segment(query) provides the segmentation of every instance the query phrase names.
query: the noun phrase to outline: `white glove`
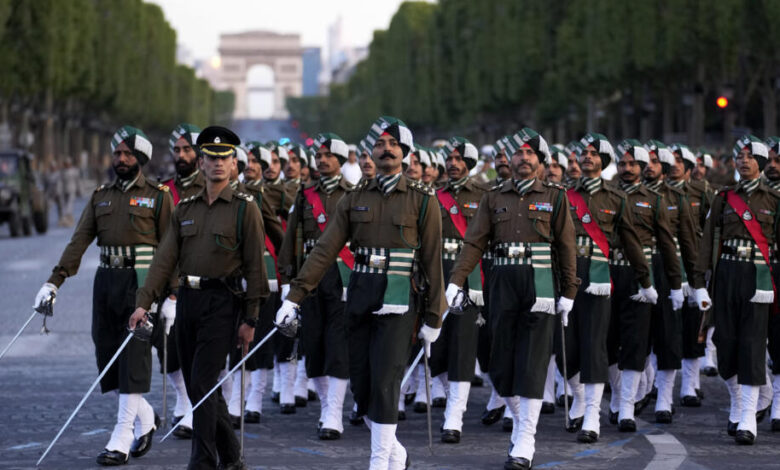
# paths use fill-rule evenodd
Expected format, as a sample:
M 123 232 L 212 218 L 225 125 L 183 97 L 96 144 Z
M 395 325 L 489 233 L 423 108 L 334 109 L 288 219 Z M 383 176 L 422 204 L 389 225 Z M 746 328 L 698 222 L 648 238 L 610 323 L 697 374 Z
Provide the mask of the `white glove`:
M 164 323 L 165 333 L 168 336 L 175 321 L 176 313 L 176 305 L 177 301 L 173 299 L 166 298 L 161 307 L 160 312 L 162 318 Z
M 640 287 L 638 293 L 631 296 L 630 298 L 635 301 L 645 303 L 656 304 L 658 297 L 657 290 L 652 286 L 645 288 Z
M 58 289 L 54 284 L 47 282 L 40 289 L 36 295 L 34 302 L 33 308 L 37 308 L 41 306 L 41 304 L 49 300 L 50 296 L 53 305 Z
M 428 326 L 424 324 L 420 330 L 417 338 L 422 339 L 425 350 L 426 357 L 430 357 L 430 345 L 437 340 L 441 332 L 441 328 L 433 328 Z
M 671 299 L 672 309 L 676 311 L 677 310 L 681 309 L 684 303 L 684 297 L 682 289 L 671 289 L 669 298 Z
M 282 284 L 281 289 L 281 299 L 282 301 L 286 300 L 287 296 L 289 293 L 290 289 L 290 285 L 288 284 Z
M 696 301 L 700 310 L 705 311 L 712 307 L 712 301 L 708 293 L 706 288 L 696 288 L 695 293 Z
M 275 322 L 278 325 L 284 325 L 290 322 L 295 318 L 298 305 L 293 302 L 288 300 L 284 300 L 281 306 L 276 313 Z
M 461 289 L 453 283 L 449 283 L 446 289 L 445 294 L 446 301 L 449 307 L 453 306 L 454 301 Z
M 568 316 L 571 311 L 573 307 L 573 300 L 565 297 L 560 297 L 557 304 L 557 312 L 561 314 L 562 323 L 564 327 L 568 326 Z

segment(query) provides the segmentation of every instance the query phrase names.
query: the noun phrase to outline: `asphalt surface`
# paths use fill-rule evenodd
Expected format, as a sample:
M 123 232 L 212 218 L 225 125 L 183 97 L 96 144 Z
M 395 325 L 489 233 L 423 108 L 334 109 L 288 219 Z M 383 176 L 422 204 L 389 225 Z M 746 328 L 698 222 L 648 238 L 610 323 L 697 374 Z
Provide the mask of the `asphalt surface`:
M 91 293 L 98 252 L 94 245 L 86 252 L 78 275 L 68 280 L 60 291 L 48 335 L 40 335 L 41 318 L 35 318 L 0 364 L 0 468 L 35 468 L 36 462 L 97 375 L 90 335 Z M 590 446 L 577 443 L 574 435 L 563 431 L 563 409 L 541 417 L 536 442 L 535 468 L 580 469 L 675 469 L 778 468 L 780 460 L 780 433 L 770 433 L 768 419 L 760 424 L 756 446 L 737 446 L 726 433 L 728 398 L 724 384 L 719 378 L 701 377 L 705 398 L 702 408 L 678 408 L 672 425 L 652 424 L 652 404 L 640 417 L 638 433 L 619 433 L 606 417 L 607 399 L 602 402 L 602 428 L 599 442 Z M 359 469 L 368 467 L 370 436 L 365 426 L 350 426 L 346 419 L 353 400 L 348 395 L 345 406 L 345 433 L 340 441 L 318 441 L 316 427 L 320 403 L 313 401 L 293 415 L 280 415 L 277 405 L 270 402 L 270 383 L 261 424 L 247 425 L 245 458 L 251 469 Z M 489 395 L 486 387 L 472 388 L 461 444 L 443 444 L 438 440 L 443 409 L 433 409 L 433 456 L 428 448 L 425 415 L 407 411 L 408 419 L 398 426 L 398 436 L 410 454 L 413 469 L 497 469 L 503 467 L 510 435 L 501 430 L 500 422 L 488 428 L 478 421 Z M 48 234 L 19 239 L 8 238 L 7 227 L 0 227 L 0 344 L 3 349 L 31 313 L 32 301 L 70 237 L 72 229 L 58 228 L 53 224 Z M 115 419 L 117 396 L 94 392 L 42 464 L 41 468 L 96 468 L 95 458 L 108 440 Z M 131 459 L 129 466 L 147 469 L 186 468 L 191 442 L 171 438 L 160 444 L 158 432 L 152 450 L 141 459 Z M 160 412 L 162 383 L 160 374 L 155 372 L 148 400 Z M 175 396 L 169 390 L 168 403 L 172 407 Z

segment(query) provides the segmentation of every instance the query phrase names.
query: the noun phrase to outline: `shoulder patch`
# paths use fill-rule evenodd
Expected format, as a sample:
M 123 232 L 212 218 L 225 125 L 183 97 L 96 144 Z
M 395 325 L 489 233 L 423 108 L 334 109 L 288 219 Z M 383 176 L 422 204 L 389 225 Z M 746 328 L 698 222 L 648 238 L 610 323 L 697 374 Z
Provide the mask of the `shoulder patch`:
M 435 195 L 434 189 L 424 184 L 417 181 L 411 180 L 406 180 L 409 187 L 421 193 L 431 196 Z
M 96 187 L 95 191 L 96 193 L 107 188 L 108 186 L 107 184 L 103 184 Z
M 169 192 L 170 190 L 168 186 L 164 184 L 158 184 L 157 187 L 158 190 L 165 192 Z
M 565 190 L 565 187 L 559 183 L 547 181 L 543 181 L 542 184 L 545 186 L 550 187 L 561 190 Z
M 255 198 L 253 196 L 242 192 L 237 191 L 233 193 L 235 196 L 245 200 L 248 202 L 252 202 Z
M 179 204 L 188 203 L 194 201 L 197 197 L 197 195 L 194 195 L 180 200 Z

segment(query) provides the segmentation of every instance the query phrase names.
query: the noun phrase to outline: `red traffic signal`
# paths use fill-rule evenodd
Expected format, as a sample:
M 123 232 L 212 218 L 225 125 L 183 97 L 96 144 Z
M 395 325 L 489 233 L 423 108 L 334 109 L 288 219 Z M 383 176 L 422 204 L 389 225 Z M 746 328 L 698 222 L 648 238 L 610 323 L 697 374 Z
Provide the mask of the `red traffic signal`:
M 727 98 L 724 96 L 719 96 L 716 100 L 716 104 L 719 108 L 724 109 L 728 106 L 729 102 Z

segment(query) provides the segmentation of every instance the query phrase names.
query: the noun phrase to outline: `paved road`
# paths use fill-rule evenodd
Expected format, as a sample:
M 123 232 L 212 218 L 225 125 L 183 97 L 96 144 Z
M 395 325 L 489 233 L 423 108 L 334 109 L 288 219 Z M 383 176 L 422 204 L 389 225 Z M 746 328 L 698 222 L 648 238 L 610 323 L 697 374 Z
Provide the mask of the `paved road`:
M 89 248 L 78 275 L 68 280 L 59 294 L 49 336 L 39 335 L 40 320 L 36 318 L 0 365 L 0 468 L 34 468 L 35 463 L 97 374 L 89 332 L 92 280 L 97 263 L 97 249 Z M 537 436 L 536 468 L 585 469 L 634 469 L 777 468 L 780 457 L 780 434 L 771 434 L 767 421 L 759 425 L 758 443 L 751 447 L 739 447 L 725 434 L 727 395 L 721 379 L 702 377 L 705 405 L 698 409 L 677 408 L 674 424 L 663 426 L 640 421 L 637 434 L 621 434 L 602 417 L 602 437 L 596 445 L 578 445 L 574 436 L 562 430 L 563 411 L 559 408 L 554 415 L 542 415 Z M 358 469 L 367 467 L 370 435 L 365 428 L 348 426 L 342 440 L 327 443 L 317 440 L 315 429 L 319 405 L 314 401 L 294 415 L 279 415 L 277 406 L 266 399 L 262 424 L 248 425 L 246 456 L 251 468 L 274 469 Z M 483 427 L 478 419 L 489 394 L 485 388 L 474 388 L 469 402 L 461 445 L 433 444 L 434 456 L 429 454 L 424 414 L 409 413 L 409 419 L 399 425 L 399 438 L 409 451 L 414 469 L 502 469 L 509 437 L 498 425 Z M 4 326 L 0 338 L 0 347 L 4 347 L 29 313 L 32 299 L 70 237 L 71 229 L 54 228 L 44 236 L 10 240 L 4 226 L 0 230 L 0 320 Z M 116 396 L 94 393 L 44 462 L 42 468 L 95 468 L 94 458 L 106 443 L 115 418 Z M 184 468 L 189 454 L 190 442 L 170 439 L 160 445 L 157 441 L 147 457 L 130 461 L 130 466 L 147 469 Z M 159 411 L 161 400 L 161 376 L 155 373 L 150 401 Z M 442 418 L 440 409 L 434 415 L 434 438 Z M 648 410 L 640 418 L 652 420 Z

